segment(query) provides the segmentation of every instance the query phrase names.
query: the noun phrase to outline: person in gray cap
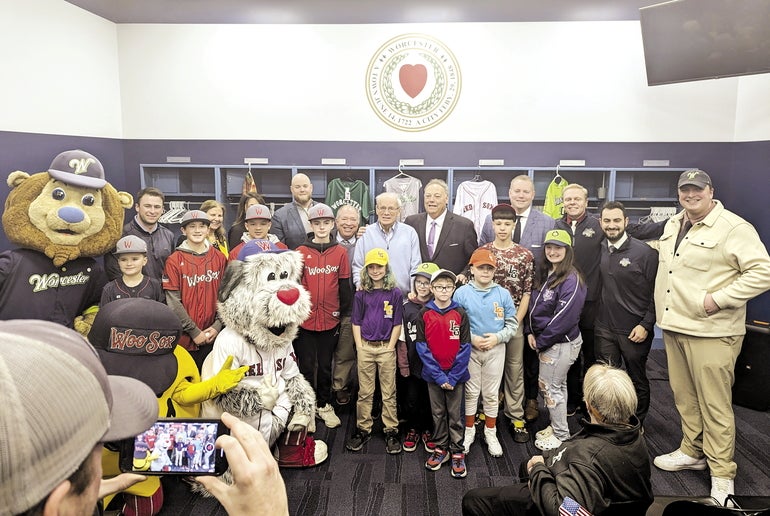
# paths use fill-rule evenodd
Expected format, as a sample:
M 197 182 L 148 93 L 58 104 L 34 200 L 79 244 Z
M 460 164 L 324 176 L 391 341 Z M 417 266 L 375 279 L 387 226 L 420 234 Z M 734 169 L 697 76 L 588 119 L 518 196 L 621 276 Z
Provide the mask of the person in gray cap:
M 679 201 L 684 209 L 666 222 L 663 234 L 658 242 L 659 260 L 654 295 L 657 323 L 662 330 L 668 363 L 669 379 L 677 409 L 680 413 L 683 436 L 679 447 L 673 452 L 655 457 L 654 465 L 666 471 L 710 469 L 711 495 L 722 505 L 729 494 L 733 494 L 737 465 L 733 459 L 736 435 L 732 401 L 735 362 L 740 352 L 746 329 L 746 303 L 770 288 L 770 257 L 753 225 L 726 209 L 720 201 L 714 199 L 714 189 L 710 176 L 702 170 L 692 169 L 682 173 L 678 182 Z
M 147 243 L 139 237 L 134 235 L 127 235 L 120 239 L 113 254 L 116 256 L 122 275 L 103 287 L 100 306 L 119 299 L 139 297 L 165 303 L 165 296 L 160 281 L 157 279 L 143 274 L 143 268 L 147 263 Z
M 181 222 L 181 230 L 186 238 L 169 257 L 166 261 L 162 282 L 166 295 L 166 301 L 180 319 L 184 332 L 178 344 L 188 350 L 200 369 L 215 339 L 222 327 L 222 323 L 217 318 L 217 293 L 228 259 L 209 243 L 208 234 L 210 222 L 206 213 L 199 210 L 190 210 L 184 216 Z
M 95 351 L 81 335 L 58 324 L 39 320 L 9 320 L 0 323 L 0 390 L 4 393 L 0 413 L 0 515 L 29 514 L 92 514 L 98 497 L 127 487 L 143 479 L 141 475 L 122 475 L 101 484 L 101 443 L 130 438 L 148 429 L 157 419 L 157 401 L 150 388 L 138 380 L 107 375 Z

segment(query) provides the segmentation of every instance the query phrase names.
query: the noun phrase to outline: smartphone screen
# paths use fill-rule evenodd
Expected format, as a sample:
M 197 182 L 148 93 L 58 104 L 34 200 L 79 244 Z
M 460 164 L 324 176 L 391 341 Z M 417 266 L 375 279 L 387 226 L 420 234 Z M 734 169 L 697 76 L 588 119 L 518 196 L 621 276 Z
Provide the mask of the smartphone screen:
M 134 438 L 125 441 L 121 448 L 120 467 L 124 471 L 150 475 L 220 475 L 228 468 L 223 451 L 216 448 L 215 443 L 218 436 L 229 433 L 229 429 L 219 420 L 192 419 L 179 419 L 172 418 L 158 420 L 151 428 Z

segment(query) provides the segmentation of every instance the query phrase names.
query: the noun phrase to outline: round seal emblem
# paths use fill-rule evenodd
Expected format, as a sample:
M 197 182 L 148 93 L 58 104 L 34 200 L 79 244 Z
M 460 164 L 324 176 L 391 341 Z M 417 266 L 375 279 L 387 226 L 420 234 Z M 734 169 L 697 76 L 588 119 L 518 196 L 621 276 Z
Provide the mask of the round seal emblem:
M 371 60 L 367 70 L 366 79 L 367 97 L 372 108 L 383 121 L 394 128 L 405 131 L 422 131 L 438 125 L 451 113 L 458 101 L 461 89 L 461 79 L 460 68 L 454 55 L 443 43 L 434 38 L 421 34 L 404 34 L 391 39 L 380 48 Z

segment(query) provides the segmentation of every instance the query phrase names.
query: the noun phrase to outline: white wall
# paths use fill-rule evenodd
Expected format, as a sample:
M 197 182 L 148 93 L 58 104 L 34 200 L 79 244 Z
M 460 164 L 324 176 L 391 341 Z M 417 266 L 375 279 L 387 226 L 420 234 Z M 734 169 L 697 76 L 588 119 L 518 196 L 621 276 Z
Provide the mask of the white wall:
M 0 130 L 140 139 L 228 139 L 387 141 L 574 141 L 594 142 L 737 141 L 770 139 L 770 74 L 651 87 L 647 87 L 639 23 L 635 22 L 603 22 L 335 25 L 116 25 L 60 0 L 0 0 L 0 60 L 4 71 L 0 86 Z M 410 32 L 424 33 L 443 41 L 458 59 L 462 75 L 462 90 L 457 107 L 443 123 L 425 132 L 407 133 L 388 126 L 375 115 L 366 98 L 365 71 L 376 50 L 391 37 Z
M 741 77 L 739 83 L 735 130 L 735 141 L 761 141 L 770 140 L 770 73 Z
M 24 132 L 113 137 L 121 137 L 122 131 L 116 25 L 61 0 L 0 0 L 0 130 Z

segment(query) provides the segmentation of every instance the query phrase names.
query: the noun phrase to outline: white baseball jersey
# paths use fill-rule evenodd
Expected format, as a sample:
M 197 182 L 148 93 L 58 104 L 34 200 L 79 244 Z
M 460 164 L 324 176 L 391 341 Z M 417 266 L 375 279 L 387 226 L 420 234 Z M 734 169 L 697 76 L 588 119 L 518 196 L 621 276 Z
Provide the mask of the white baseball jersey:
M 250 367 L 238 387 L 264 388 L 271 382 L 279 394 L 275 405 L 271 411 L 264 410 L 252 417 L 244 420 L 260 431 L 267 442 L 272 444 L 279 435 L 271 435 L 273 415 L 281 419 L 285 425 L 292 407 L 286 391 L 286 381 L 300 374 L 292 344 L 282 348 L 268 351 L 260 350 L 250 344 L 240 335 L 228 328 L 224 328 L 217 337 L 212 350 L 204 362 L 201 374 L 202 381 L 211 378 L 219 371 L 229 355 L 234 356 L 232 368 L 246 365 Z M 202 417 L 218 418 L 222 412 L 212 399 L 202 405 Z
M 477 235 L 480 235 L 486 218 L 490 214 L 493 207 L 497 205 L 498 199 L 495 185 L 489 181 L 466 181 L 458 185 L 453 212 L 471 220 L 474 224 Z
M 414 177 L 406 175 L 400 175 L 389 179 L 383 183 L 384 191 L 397 194 L 401 202 L 402 206 L 399 218 L 399 222 L 403 222 L 407 216 L 419 213 L 420 190 L 422 187 L 422 182 L 418 179 Z

